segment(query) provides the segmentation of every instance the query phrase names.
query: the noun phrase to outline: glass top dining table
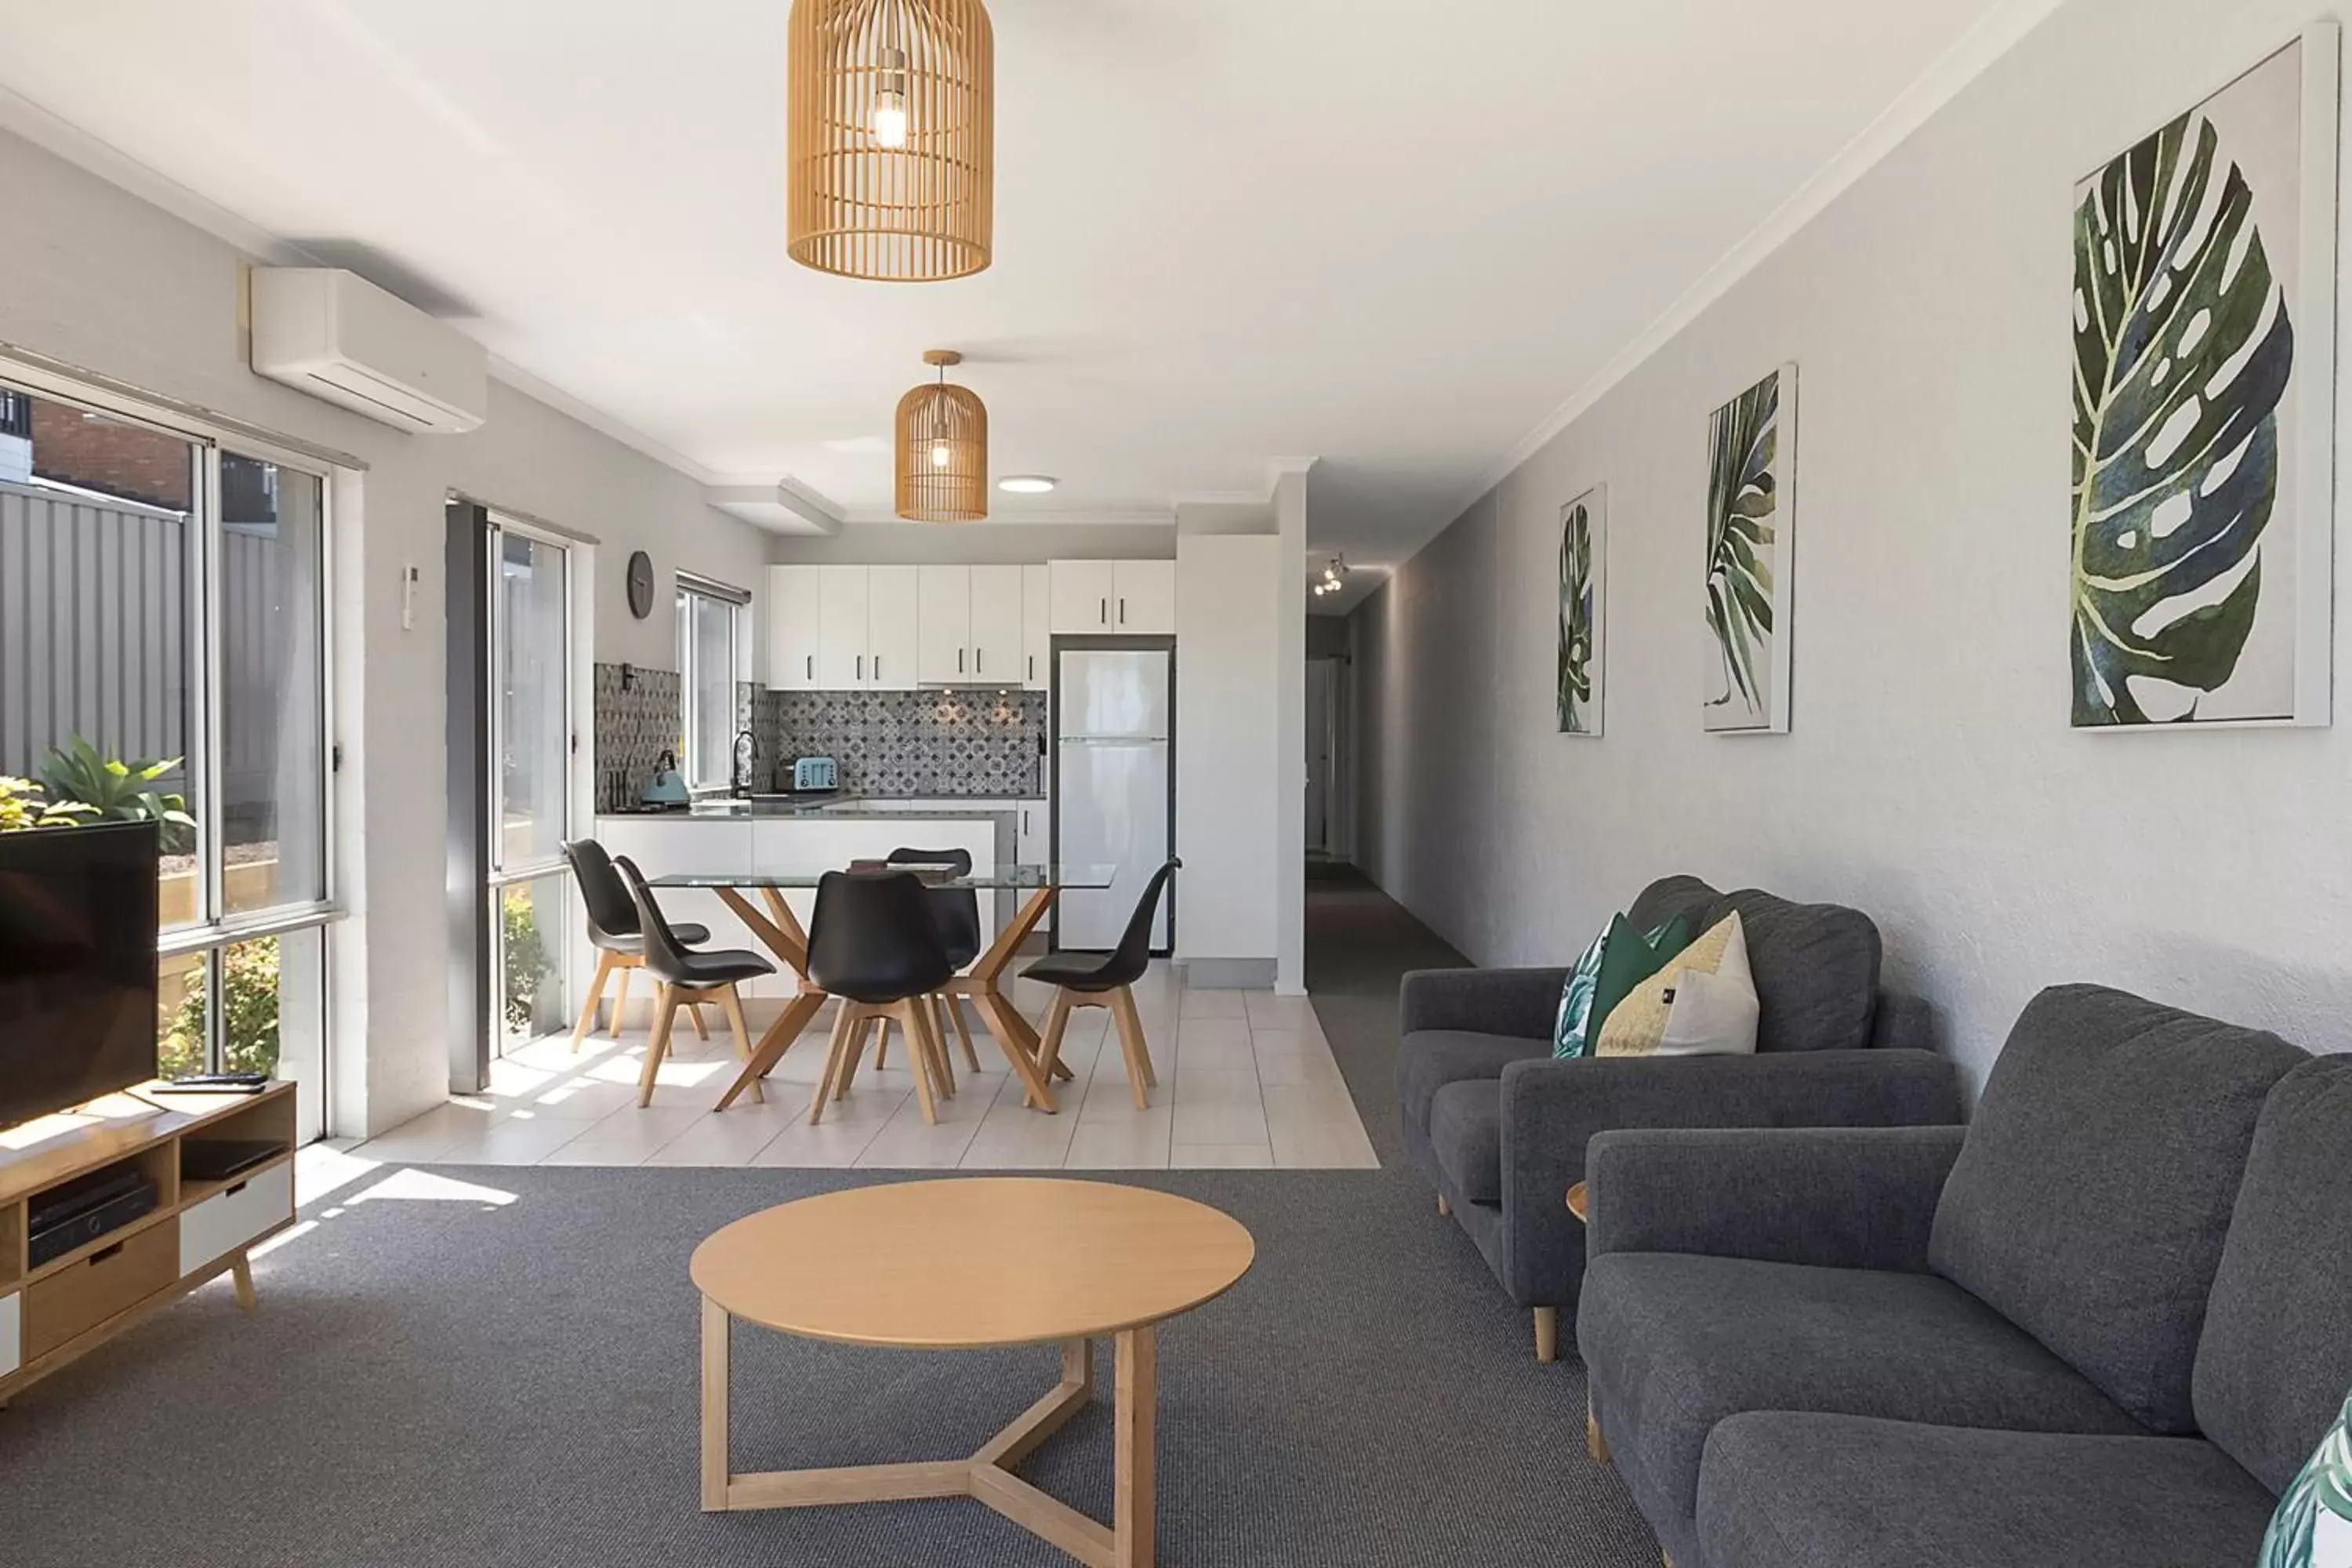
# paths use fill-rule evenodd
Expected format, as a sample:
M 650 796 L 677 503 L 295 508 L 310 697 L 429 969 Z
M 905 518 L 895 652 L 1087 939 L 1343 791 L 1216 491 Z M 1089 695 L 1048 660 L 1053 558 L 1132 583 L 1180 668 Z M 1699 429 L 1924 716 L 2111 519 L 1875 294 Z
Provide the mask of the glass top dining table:
M 950 878 L 924 877 L 927 887 L 982 890 L 1027 890 L 1055 889 L 1101 889 L 1113 886 L 1118 868 L 1112 863 L 1015 863 Z M 747 869 L 739 871 L 673 873 L 649 879 L 646 885 L 654 889 L 747 889 L 808 890 L 816 889 L 824 876 L 848 868 L 835 868 L 823 870 L 770 872 Z M 891 868 L 915 870 L 914 866 Z

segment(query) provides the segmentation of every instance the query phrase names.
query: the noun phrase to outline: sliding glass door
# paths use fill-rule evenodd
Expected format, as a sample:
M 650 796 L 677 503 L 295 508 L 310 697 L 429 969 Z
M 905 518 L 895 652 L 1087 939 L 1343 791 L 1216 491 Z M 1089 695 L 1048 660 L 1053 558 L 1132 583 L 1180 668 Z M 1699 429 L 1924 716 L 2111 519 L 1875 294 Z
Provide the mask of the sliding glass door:
M 570 545 L 490 514 L 486 700 L 488 721 L 488 922 L 494 1017 L 484 1023 L 499 1054 L 567 1027 L 568 948 L 576 930 L 562 845 L 572 836 L 572 776 L 576 757 L 572 716 L 578 673 L 571 612 L 572 554 Z

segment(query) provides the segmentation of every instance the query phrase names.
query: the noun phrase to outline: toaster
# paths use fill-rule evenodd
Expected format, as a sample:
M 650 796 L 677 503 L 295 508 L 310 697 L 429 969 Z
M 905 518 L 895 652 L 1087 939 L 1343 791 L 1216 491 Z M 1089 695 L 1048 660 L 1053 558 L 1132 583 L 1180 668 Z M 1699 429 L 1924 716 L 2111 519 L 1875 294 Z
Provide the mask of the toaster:
M 838 769 L 835 760 L 828 757 L 803 757 L 795 762 L 793 769 L 793 793 L 809 793 L 836 790 L 838 786 Z

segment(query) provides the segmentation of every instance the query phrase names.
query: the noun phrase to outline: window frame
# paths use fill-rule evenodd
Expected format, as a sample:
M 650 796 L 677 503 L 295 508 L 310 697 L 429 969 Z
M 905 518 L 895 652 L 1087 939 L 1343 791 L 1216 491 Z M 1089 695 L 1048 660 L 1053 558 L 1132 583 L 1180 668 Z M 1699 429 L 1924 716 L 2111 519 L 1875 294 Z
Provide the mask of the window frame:
M 715 791 L 732 787 L 731 742 L 738 731 L 734 723 L 737 689 L 744 683 L 743 617 L 750 605 L 750 594 L 715 580 L 681 571 L 676 574 L 674 606 L 677 617 L 676 647 L 679 668 L 679 771 L 689 791 Z M 698 658 L 694 633 L 694 617 L 698 600 L 725 607 L 728 618 L 727 730 L 730 737 L 730 762 L 724 773 L 716 780 L 697 775 L 702 736 L 696 696 Z

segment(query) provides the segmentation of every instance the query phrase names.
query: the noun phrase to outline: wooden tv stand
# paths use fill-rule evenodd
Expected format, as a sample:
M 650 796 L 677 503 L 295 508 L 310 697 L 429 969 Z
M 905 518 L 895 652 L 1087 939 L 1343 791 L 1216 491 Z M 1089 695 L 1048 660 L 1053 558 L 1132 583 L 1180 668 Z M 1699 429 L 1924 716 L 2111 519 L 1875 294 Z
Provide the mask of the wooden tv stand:
M 156 1095 L 149 1084 L 103 1098 L 79 1109 L 0 1131 L 0 1403 L 225 1271 L 234 1275 L 239 1303 L 249 1311 L 255 1305 L 248 1258 L 251 1246 L 291 1226 L 294 1216 L 295 1087 L 279 1082 L 255 1095 Z M 29 1215 L 37 1200 L 62 1184 L 115 1166 L 133 1166 L 155 1184 L 159 1201 L 152 1211 L 36 1267 L 29 1259 Z M 277 1143 L 281 1152 L 224 1181 L 199 1181 L 183 1174 L 183 1143 L 205 1139 Z

